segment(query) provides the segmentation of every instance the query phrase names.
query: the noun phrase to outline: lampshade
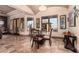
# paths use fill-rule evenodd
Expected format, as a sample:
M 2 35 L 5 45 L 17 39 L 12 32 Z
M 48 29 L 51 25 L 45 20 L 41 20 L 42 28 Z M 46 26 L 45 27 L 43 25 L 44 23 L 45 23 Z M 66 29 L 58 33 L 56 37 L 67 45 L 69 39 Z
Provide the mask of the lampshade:
M 47 8 L 47 7 L 43 5 L 39 7 L 40 12 L 41 11 L 45 11 Z

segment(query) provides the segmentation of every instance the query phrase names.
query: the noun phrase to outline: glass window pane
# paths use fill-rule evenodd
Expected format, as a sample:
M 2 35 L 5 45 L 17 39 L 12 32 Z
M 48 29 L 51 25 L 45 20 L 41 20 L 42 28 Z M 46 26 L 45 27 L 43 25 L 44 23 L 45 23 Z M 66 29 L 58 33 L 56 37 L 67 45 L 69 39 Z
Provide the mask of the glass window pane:
M 48 23 L 48 19 L 42 19 L 42 23 Z
M 57 30 L 58 25 L 57 18 L 50 18 L 51 27 L 52 27 L 54 31 L 58 31 Z
M 29 20 L 28 18 L 27 20 L 27 27 L 28 31 L 31 25 L 31 28 L 33 28 L 33 19 Z

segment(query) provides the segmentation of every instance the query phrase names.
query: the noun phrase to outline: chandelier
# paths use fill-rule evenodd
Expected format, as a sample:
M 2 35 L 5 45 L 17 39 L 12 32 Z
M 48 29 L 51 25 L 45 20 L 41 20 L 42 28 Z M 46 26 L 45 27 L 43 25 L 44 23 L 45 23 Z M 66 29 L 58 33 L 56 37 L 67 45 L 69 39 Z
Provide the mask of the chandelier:
M 47 7 L 43 5 L 39 7 L 40 12 L 41 11 L 45 11 L 47 8 Z

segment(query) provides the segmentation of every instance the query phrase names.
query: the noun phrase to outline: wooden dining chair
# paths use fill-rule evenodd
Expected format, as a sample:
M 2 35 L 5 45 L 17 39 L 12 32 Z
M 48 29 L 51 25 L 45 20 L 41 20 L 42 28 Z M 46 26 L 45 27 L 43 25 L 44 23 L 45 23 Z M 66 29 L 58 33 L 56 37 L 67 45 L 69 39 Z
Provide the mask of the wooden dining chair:
M 39 48 L 39 45 L 42 45 L 43 44 L 43 40 L 42 39 L 44 38 L 41 38 L 45 35 L 40 34 L 36 29 L 37 33 L 33 33 L 36 35 L 33 35 L 32 40 L 33 38 L 31 47 L 33 47 L 35 44 L 36 48 L 40 49 Z
M 29 30 L 30 42 L 32 39 L 32 29 L 30 25 Z
M 47 39 L 49 42 L 50 47 L 52 43 L 51 39 L 52 35 L 52 30 L 54 29 L 51 29 L 50 32 L 49 36 L 45 36 L 42 38 L 46 41 Z

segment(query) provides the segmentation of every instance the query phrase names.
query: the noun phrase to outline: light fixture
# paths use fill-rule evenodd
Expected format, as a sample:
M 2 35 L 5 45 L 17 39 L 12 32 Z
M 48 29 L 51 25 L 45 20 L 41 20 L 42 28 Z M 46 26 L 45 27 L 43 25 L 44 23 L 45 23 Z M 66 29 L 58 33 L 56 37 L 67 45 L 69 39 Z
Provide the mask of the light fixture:
M 47 8 L 47 7 L 43 5 L 39 7 L 40 12 L 41 11 L 45 11 Z
M 0 28 L 4 23 L 4 21 L 0 21 Z

